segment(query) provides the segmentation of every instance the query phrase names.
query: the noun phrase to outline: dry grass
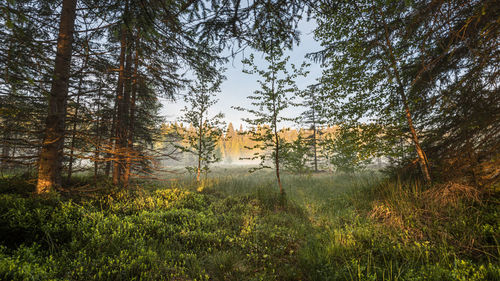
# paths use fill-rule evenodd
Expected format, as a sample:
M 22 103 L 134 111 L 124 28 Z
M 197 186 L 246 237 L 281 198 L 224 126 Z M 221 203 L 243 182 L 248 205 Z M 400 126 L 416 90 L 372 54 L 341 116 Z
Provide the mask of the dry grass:
M 430 189 L 422 193 L 422 198 L 427 201 L 443 206 L 452 206 L 456 207 L 459 203 L 464 201 L 469 202 L 476 202 L 481 203 L 481 195 L 480 191 L 476 188 L 472 186 L 464 184 L 453 182 L 449 182 L 437 185 Z

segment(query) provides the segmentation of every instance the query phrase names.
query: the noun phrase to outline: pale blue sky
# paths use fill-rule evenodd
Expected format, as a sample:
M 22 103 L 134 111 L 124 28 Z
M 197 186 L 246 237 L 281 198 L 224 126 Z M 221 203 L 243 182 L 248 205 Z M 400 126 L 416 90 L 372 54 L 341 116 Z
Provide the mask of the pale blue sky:
M 251 53 L 255 53 L 255 62 L 263 68 L 266 66 L 261 53 L 257 53 L 250 49 L 246 49 L 244 53 L 238 55 L 225 66 L 226 70 L 225 75 L 227 78 L 223 83 L 221 87 L 221 93 L 217 96 L 219 100 L 217 104 L 212 108 L 211 115 L 220 112 L 225 113 L 225 119 L 226 123 L 232 122 L 236 129 L 242 124 L 245 128 L 246 124 L 240 119 L 243 117 L 249 117 L 248 113 L 237 111 L 230 106 L 237 106 L 248 107 L 250 103 L 246 97 L 252 94 L 260 86 L 257 84 L 258 76 L 246 74 L 242 72 L 243 66 L 241 62 L 243 56 L 247 56 Z M 320 77 L 321 73 L 320 65 L 310 61 L 305 58 L 305 54 L 316 51 L 321 49 L 319 43 L 314 40 L 312 32 L 317 24 L 313 21 L 306 22 L 305 20 L 298 25 L 301 32 L 301 41 L 299 46 L 294 46 L 293 50 L 284 53 L 290 56 L 289 62 L 299 66 L 305 61 L 311 64 L 308 69 L 311 73 L 305 78 L 296 79 L 297 86 L 302 90 L 309 85 L 316 83 L 316 79 Z M 162 100 L 163 108 L 161 114 L 167 117 L 167 121 L 175 121 L 181 114 L 181 110 L 185 105 L 181 98 L 174 103 L 166 100 Z M 286 111 L 285 114 L 289 117 L 296 117 L 304 110 L 301 108 L 294 108 Z M 285 124 L 291 126 L 294 124 Z

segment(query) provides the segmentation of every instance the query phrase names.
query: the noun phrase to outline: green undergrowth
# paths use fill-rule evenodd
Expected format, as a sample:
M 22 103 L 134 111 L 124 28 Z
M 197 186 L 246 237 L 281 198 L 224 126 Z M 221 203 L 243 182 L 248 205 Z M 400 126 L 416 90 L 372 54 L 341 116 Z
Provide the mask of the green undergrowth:
M 77 202 L 63 199 L 56 195 L 41 199 L 9 194 L 0 194 L 0 280 L 48 280 L 55 279 L 78 280 L 290 280 L 303 278 L 297 270 L 297 253 L 301 240 L 299 235 L 307 220 L 302 210 L 274 192 L 252 196 L 224 197 L 212 191 L 204 193 L 175 189 L 158 189 L 150 191 L 125 192 Z
M 358 179 L 350 190 L 331 195 L 321 190 L 306 196 L 313 220 L 314 235 L 309 236 L 301 252 L 300 266 L 308 271 L 311 280 L 500 280 L 499 252 L 500 214 L 497 201 L 493 198 L 485 199 L 480 202 L 471 201 L 466 198 L 458 198 L 455 205 L 434 201 L 428 195 L 434 188 L 419 191 L 419 186 L 415 183 L 398 184 L 392 181 L 384 181 L 375 185 L 366 185 Z
M 278 194 L 271 173 L 231 175 L 226 171 L 198 185 L 187 179 L 158 182 L 143 182 L 127 191 L 97 188 L 95 192 L 70 194 L 63 191 L 41 199 L 21 191 L 21 180 L 16 178 L 0 184 L 0 280 L 500 280 L 499 253 L 498 241 L 500 232 L 497 194 L 472 194 L 462 187 L 425 188 L 418 184 L 383 180 L 378 174 L 343 175 L 335 176 L 324 174 L 298 176 L 288 175 L 283 178 L 286 196 Z

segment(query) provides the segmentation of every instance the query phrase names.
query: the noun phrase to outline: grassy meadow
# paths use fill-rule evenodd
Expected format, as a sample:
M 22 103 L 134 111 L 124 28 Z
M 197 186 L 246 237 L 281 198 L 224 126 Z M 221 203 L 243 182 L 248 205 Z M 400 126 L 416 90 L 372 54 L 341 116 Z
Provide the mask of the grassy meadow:
M 283 180 L 286 196 L 280 196 L 271 172 L 263 171 L 250 174 L 242 168 L 217 168 L 200 186 L 188 176 L 171 175 L 162 181 L 153 180 L 136 182 L 128 191 L 121 191 L 104 184 L 96 187 L 90 178 L 80 177 L 74 187 L 43 198 L 31 196 L 32 183 L 20 177 L 4 177 L 0 183 L 0 280 L 500 280 L 499 250 L 500 228 L 498 193 L 480 194 L 459 184 L 427 188 L 417 181 L 392 179 L 373 171 L 350 175 L 336 175 L 325 173 L 302 175 L 284 175 Z

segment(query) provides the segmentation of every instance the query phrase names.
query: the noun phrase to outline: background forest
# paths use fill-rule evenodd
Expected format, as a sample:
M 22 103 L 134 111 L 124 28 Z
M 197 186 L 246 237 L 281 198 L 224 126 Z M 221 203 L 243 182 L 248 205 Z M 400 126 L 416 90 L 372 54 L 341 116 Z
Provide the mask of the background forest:
M 500 6 L 497 0 L 322 1 L 294 0 L 45 0 L 0 0 L 0 280 L 500 280 L 500 227 Z M 233 127 L 239 120 L 225 121 L 223 112 L 215 113 L 223 82 L 232 80 L 224 67 L 242 57 L 242 72 L 257 81 L 246 101 L 237 101 L 231 108 L 241 114 L 243 126 Z M 322 48 L 308 52 L 301 65 L 289 56 L 301 43 L 300 22 L 314 22 L 313 36 Z M 161 114 L 162 102 L 183 103 L 182 115 L 170 120 Z M 296 82 L 308 76 L 311 65 L 321 67 L 321 77 L 304 88 Z

